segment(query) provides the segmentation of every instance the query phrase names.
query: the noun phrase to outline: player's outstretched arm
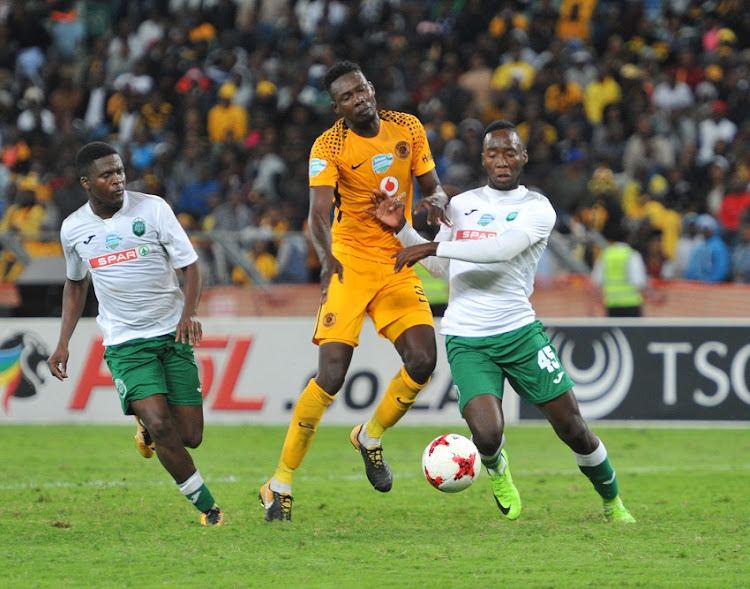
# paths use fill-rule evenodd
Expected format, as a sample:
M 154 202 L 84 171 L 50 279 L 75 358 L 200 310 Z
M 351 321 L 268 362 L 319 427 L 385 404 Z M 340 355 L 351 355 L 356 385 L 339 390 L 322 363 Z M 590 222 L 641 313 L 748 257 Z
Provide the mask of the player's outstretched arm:
M 344 282 L 343 267 L 333 254 L 331 248 L 331 227 L 330 216 L 334 193 L 333 186 L 315 186 L 310 188 L 310 206 L 308 220 L 310 235 L 316 253 L 321 263 L 321 274 L 320 278 L 321 286 L 322 304 L 327 301 L 328 288 L 334 274 L 338 275 L 338 281 Z
M 85 307 L 90 279 L 88 274 L 83 280 L 76 280 L 66 279 L 63 292 L 62 313 L 62 319 L 59 339 L 56 348 L 47 361 L 52 375 L 61 381 L 67 377 L 67 362 L 69 358 L 69 342 Z

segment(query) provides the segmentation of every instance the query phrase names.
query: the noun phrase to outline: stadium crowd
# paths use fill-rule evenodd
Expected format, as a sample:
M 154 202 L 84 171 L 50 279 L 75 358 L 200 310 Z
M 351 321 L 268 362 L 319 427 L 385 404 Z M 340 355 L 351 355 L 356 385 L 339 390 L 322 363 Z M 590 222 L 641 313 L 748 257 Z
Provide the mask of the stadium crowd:
M 320 81 L 327 68 L 340 59 L 356 60 L 375 84 L 380 107 L 414 113 L 424 123 L 442 183 L 450 195 L 484 182 L 479 153 L 483 127 L 495 118 L 515 122 L 529 150 L 524 183 L 548 195 L 558 214 L 558 232 L 570 236 L 571 254 L 591 268 L 598 253 L 597 241 L 585 238 L 613 220 L 624 225 L 630 243 L 643 254 L 650 277 L 750 282 L 750 8 L 742 0 L 439 0 L 412 2 L 401 0 L 0 0 L 0 233 L 17 232 L 32 255 L 59 246 L 39 239 L 41 230 L 58 231 L 62 219 L 86 201 L 72 166 L 76 151 L 89 140 L 108 140 L 124 156 L 130 189 L 164 196 L 193 237 L 203 258 L 207 284 L 246 283 L 253 280 L 212 236 L 227 235 L 250 261 L 258 276 L 270 282 L 315 282 L 318 263 L 304 235 L 308 204 L 308 153 L 315 138 L 335 120 Z M 0 261 L 0 280 L 14 280 L 14 254 L 6 247 Z

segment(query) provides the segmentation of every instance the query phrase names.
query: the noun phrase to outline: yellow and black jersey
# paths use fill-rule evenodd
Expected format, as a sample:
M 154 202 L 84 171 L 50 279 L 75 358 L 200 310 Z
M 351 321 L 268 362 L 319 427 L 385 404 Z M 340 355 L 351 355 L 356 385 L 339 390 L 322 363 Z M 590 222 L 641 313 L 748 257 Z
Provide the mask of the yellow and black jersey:
M 332 249 L 334 253 L 345 253 L 367 259 L 392 262 L 390 256 L 402 247 L 391 231 L 364 211 L 372 208 L 371 195 L 375 188 L 404 202 L 406 219 L 411 221 L 413 186 L 413 176 L 420 176 L 432 170 L 435 166 L 423 125 L 415 116 L 395 111 L 380 111 L 380 127 L 378 135 L 371 138 L 361 137 L 350 130 L 341 119 L 317 138 L 311 150 L 309 164 L 309 186 L 333 186 L 335 208 L 332 229 Z

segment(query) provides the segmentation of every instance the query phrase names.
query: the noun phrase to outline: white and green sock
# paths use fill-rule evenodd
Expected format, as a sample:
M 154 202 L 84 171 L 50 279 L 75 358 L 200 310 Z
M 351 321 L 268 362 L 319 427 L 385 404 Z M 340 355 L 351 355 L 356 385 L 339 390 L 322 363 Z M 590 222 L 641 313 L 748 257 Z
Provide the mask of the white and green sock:
M 505 436 L 503 435 L 501 442 L 496 452 L 492 456 L 487 456 L 480 453 L 481 462 L 486 467 L 489 474 L 498 475 L 504 473 L 507 463 L 501 453 L 505 443 Z
M 618 486 L 615 472 L 608 459 L 607 452 L 603 442 L 600 441 L 599 445 L 591 454 L 585 455 L 578 454 L 574 452 L 575 459 L 581 472 L 587 476 L 592 483 L 597 493 L 601 496 L 605 503 L 615 501 L 618 497 Z
M 201 512 L 205 512 L 212 508 L 215 504 L 214 498 L 204 482 L 198 470 L 182 483 L 178 483 L 178 486 L 183 495 Z

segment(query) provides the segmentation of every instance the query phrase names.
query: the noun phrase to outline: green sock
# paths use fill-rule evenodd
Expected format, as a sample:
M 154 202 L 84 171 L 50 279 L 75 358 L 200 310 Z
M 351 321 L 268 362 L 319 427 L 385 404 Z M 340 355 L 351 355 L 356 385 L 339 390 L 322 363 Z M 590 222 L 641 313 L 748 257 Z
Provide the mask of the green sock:
M 200 512 L 206 512 L 215 505 L 215 501 L 211 493 L 205 484 L 198 470 L 196 470 L 194 474 L 184 482 L 177 485 L 183 494 Z
M 490 474 L 501 474 L 504 472 L 506 464 L 504 458 L 501 453 L 505 443 L 505 436 L 503 435 L 501 442 L 495 454 L 491 456 L 487 456 L 480 454 L 480 458 L 482 463 L 487 469 Z
M 578 466 L 582 473 L 586 475 L 592 483 L 595 489 L 605 502 L 612 501 L 616 499 L 618 495 L 618 486 L 615 472 L 610 463 L 607 456 L 607 452 L 604 445 L 600 440 L 600 444 L 594 452 L 588 455 L 582 455 L 574 453 Z

